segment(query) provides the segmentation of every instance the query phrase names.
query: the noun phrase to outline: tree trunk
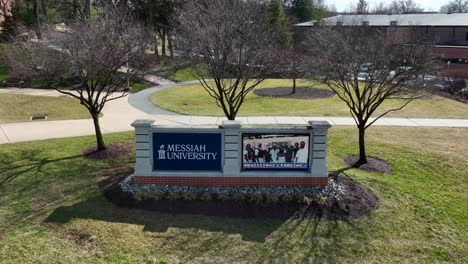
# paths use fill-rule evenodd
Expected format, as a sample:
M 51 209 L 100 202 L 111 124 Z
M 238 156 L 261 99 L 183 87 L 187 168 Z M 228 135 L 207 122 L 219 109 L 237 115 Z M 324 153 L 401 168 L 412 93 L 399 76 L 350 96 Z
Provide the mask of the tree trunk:
M 170 57 L 173 58 L 174 58 L 174 52 L 173 48 L 172 35 L 170 32 L 168 35 L 168 46 L 170 54 Z
M 43 15 L 44 22 L 47 22 L 48 20 L 48 15 L 47 4 L 47 0 L 41 0 L 42 15 Z
M 42 39 L 40 20 L 39 5 L 39 0 L 35 0 L 34 3 L 34 11 L 36 23 L 36 32 L 38 39 Z
M 294 76 L 293 81 L 293 87 L 292 94 L 295 94 L 296 92 L 296 79 Z
M 89 19 L 91 18 L 91 0 L 85 0 L 84 13 L 84 18 L 88 20 Z
M 78 13 L 77 11 L 78 7 L 77 0 L 73 0 L 72 3 L 72 19 L 76 19 L 77 17 L 77 13 Z
M 354 165 L 357 167 L 359 167 L 359 166 L 367 163 L 367 160 L 365 146 L 365 130 L 366 130 L 365 126 L 360 126 L 362 125 L 358 126 L 359 134 L 359 158 L 358 162 Z
M 96 139 L 97 145 L 97 151 L 101 151 L 106 149 L 106 147 L 104 143 L 103 137 L 100 126 L 99 119 L 99 115 L 98 113 L 95 113 L 91 114 L 93 119 L 95 130 Z
M 154 41 L 155 56 L 158 57 L 159 57 L 158 44 L 158 38 L 156 33 L 155 35 Z
M 163 57 L 166 57 L 166 30 L 163 28 L 161 36 L 162 46 L 161 45 L 162 49 L 161 54 Z

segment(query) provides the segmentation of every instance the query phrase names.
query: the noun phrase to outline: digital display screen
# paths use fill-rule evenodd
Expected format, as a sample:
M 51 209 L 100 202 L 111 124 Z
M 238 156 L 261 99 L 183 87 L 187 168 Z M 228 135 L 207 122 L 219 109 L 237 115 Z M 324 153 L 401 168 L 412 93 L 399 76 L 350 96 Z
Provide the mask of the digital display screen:
M 274 170 L 282 171 L 286 170 L 301 171 L 307 171 L 309 168 L 309 146 L 310 138 L 309 134 L 275 134 L 253 133 L 247 133 L 242 135 L 243 142 L 242 157 L 243 170 Z

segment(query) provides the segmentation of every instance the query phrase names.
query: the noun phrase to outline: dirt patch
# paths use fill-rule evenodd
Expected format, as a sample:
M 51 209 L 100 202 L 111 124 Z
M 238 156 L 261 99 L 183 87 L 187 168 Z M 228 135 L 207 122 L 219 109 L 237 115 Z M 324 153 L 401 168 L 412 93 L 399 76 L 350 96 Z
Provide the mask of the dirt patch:
M 81 248 L 82 252 L 84 253 L 93 254 L 96 252 L 97 246 L 97 242 L 96 237 L 88 233 L 87 231 L 83 230 L 74 229 L 72 228 L 73 229 L 68 229 L 64 232 L 63 237 L 63 239 L 72 245 Z
M 254 94 L 258 96 L 265 97 L 279 98 L 296 99 L 316 99 L 327 98 L 335 96 L 335 93 L 331 91 L 322 89 L 303 87 L 297 87 L 295 93 L 292 93 L 292 87 L 276 87 L 272 88 L 268 88 L 258 89 L 254 90 Z
M 133 149 L 134 144 L 132 140 L 123 142 L 114 143 L 106 145 L 106 149 L 98 152 L 96 146 L 86 148 L 82 150 L 82 155 L 87 158 L 95 160 L 115 160 L 121 157 L 131 154 Z
M 347 177 L 341 176 L 332 176 L 335 182 L 341 184 L 345 190 L 344 194 L 338 199 L 330 199 L 322 203 L 314 202 L 308 205 L 301 204 L 296 202 L 286 202 L 282 201 L 271 204 L 265 204 L 253 205 L 250 203 L 242 201 L 224 201 L 216 200 L 204 201 L 196 200 L 192 201 L 180 200 L 135 200 L 132 194 L 122 191 L 119 184 L 127 177 L 121 174 L 102 181 L 99 186 L 101 190 L 108 200 L 119 206 L 129 208 L 137 208 L 165 213 L 176 214 L 198 214 L 212 216 L 230 217 L 251 218 L 274 218 L 287 219 L 291 218 L 298 219 L 310 218 L 315 219 L 341 220 L 348 221 L 359 218 L 372 212 L 378 206 L 379 201 L 376 195 L 369 189 L 361 185 L 357 182 Z
M 313 207 L 308 210 L 307 214 L 312 217 L 321 217 L 330 220 L 343 220 L 350 221 L 369 214 L 377 208 L 379 204 L 379 199 L 370 189 L 360 184 L 351 178 L 344 176 L 331 176 L 336 182 L 341 184 L 345 187 L 345 191 L 339 200 L 331 200 L 323 205 L 317 205 L 318 209 Z
M 367 157 L 368 163 L 359 166 L 355 166 L 360 157 L 356 156 L 347 156 L 344 161 L 347 165 L 366 171 L 372 172 L 387 173 L 391 172 L 393 170 L 392 169 L 391 165 L 387 162 L 383 160 L 378 158 L 371 157 Z
M 66 239 L 67 240 L 74 244 L 91 244 L 95 242 L 95 237 L 81 230 L 74 229 L 70 229 L 66 231 L 64 235 Z

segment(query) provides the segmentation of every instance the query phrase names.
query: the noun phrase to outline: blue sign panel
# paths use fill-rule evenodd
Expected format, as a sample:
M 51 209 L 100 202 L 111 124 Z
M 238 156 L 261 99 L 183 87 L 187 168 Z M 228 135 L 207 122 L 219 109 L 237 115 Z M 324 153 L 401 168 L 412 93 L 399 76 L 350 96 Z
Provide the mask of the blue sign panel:
M 156 133 L 153 133 L 153 170 L 164 171 L 221 171 L 222 167 L 222 137 L 220 133 Z

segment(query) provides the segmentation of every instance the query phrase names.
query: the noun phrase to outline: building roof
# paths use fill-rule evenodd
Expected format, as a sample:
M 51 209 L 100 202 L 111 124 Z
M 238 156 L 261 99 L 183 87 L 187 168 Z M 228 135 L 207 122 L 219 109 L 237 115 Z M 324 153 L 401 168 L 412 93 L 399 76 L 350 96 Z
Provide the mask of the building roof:
M 325 18 L 321 21 L 326 25 L 335 26 L 333 25 L 341 24 L 345 26 L 361 26 L 365 21 L 368 26 L 388 26 L 392 25 L 405 26 L 468 26 L 468 13 L 454 13 L 452 14 L 402 14 L 380 15 L 371 14 L 363 15 L 341 15 Z M 317 21 L 311 21 L 295 25 L 299 27 L 308 27 L 313 26 Z

